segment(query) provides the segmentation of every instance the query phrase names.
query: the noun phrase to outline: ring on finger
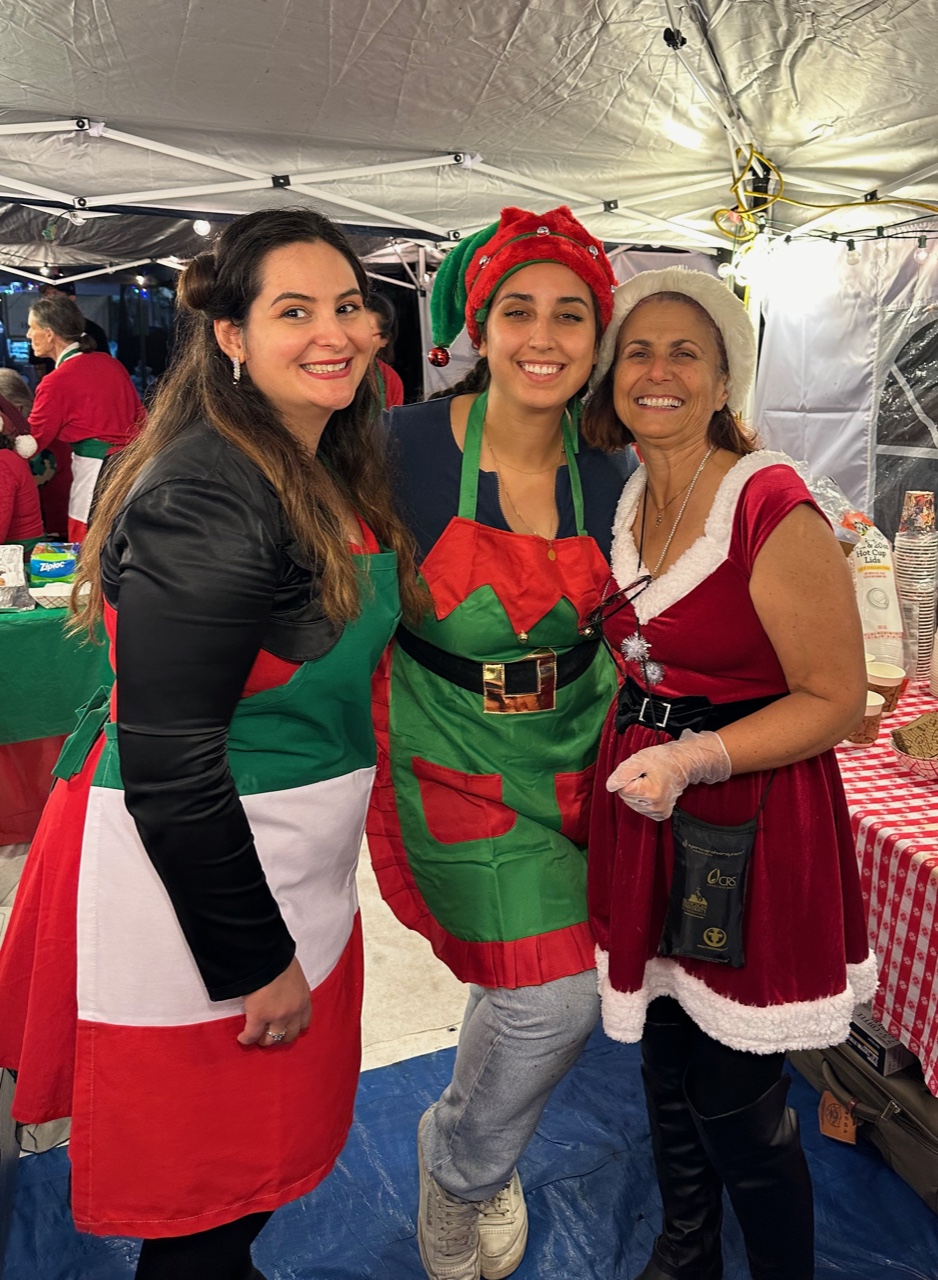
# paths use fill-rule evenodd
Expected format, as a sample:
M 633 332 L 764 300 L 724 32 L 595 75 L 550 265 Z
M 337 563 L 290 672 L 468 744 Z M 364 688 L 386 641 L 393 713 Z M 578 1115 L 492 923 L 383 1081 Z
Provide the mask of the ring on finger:
M 282 1042 L 285 1038 L 287 1034 L 286 1030 L 273 1031 L 269 1026 L 266 1031 L 266 1034 L 268 1038 L 276 1043 Z

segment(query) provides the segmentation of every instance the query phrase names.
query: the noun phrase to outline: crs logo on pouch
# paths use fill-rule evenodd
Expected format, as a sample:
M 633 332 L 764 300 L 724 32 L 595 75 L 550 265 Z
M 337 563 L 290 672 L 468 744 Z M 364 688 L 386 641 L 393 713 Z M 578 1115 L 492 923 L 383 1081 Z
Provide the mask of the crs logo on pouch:
M 711 927 L 704 931 L 703 938 L 704 944 L 713 949 L 719 949 L 725 946 L 727 939 L 727 935 L 723 930 L 716 927 Z
M 707 874 L 706 881 L 708 885 L 726 888 L 736 887 L 737 877 L 721 875 L 718 869 L 714 868 Z

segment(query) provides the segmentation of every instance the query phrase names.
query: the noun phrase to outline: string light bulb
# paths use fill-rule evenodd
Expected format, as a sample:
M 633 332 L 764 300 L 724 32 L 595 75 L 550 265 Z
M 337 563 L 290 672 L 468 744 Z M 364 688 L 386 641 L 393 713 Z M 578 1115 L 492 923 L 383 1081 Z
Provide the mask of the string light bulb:
M 925 235 L 919 235 L 917 242 L 917 246 L 912 255 L 914 259 L 917 263 L 922 264 L 927 260 L 928 256 L 927 240 Z
M 212 228 L 210 222 L 205 219 L 195 219 L 192 224 L 195 234 L 204 238 L 208 237 L 211 233 Z
M 860 254 L 856 247 L 854 239 L 847 239 L 847 250 L 846 259 L 849 265 L 854 266 L 860 262 Z

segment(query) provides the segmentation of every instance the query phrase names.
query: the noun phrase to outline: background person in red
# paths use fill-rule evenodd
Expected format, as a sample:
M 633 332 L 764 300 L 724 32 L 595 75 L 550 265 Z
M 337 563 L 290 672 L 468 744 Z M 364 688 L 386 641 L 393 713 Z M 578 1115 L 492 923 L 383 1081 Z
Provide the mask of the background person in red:
M 375 292 L 370 295 L 368 308 L 377 326 L 375 345 L 375 362 L 379 383 L 379 393 L 383 408 L 387 409 L 404 404 L 404 390 L 402 380 L 392 365 L 394 358 L 394 345 L 397 335 L 397 316 L 393 304 L 381 294 Z
M 38 489 L 27 461 L 17 453 L 13 433 L 8 434 L 5 420 L 0 428 L 0 544 L 21 541 L 27 541 L 41 537 L 43 529 Z
M 77 543 L 84 539 L 94 489 L 105 457 L 122 449 L 140 429 L 146 412 L 124 367 L 109 355 L 93 350 L 93 344 L 84 331 L 84 320 L 74 302 L 63 294 L 39 299 L 30 310 L 27 336 L 36 354 L 54 359 L 56 368 L 39 383 L 30 417 L 30 428 L 40 450 L 57 440 L 72 446 L 72 477 L 68 515 L 68 539 Z

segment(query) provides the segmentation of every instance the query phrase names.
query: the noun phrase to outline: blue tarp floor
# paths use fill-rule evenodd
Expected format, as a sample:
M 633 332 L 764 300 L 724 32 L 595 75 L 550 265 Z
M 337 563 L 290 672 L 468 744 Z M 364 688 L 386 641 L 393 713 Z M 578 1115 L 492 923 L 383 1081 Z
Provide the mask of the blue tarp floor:
M 516 1280 L 632 1280 L 647 1261 L 659 1214 L 639 1072 L 637 1047 L 613 1044 L 597 1029 L 577 1066 L 555 1092 L 520 1169 L 531 1216 L 530 1244 Z M 416 1170 L 414 1148 L 417 1119 L 448 1081 L 454 1050 L 446 1049 L 365 1072 L 362 1078 L 354 1127 L 334 1173 L 311 1194 L 278 1212 L 258 1239 L 255 1259 L 269 1280 L 425 1280 L 415 1241 Z M 814 1179 L 818 1219 L 818 1280 L 938 1280 L 938 1219 L 866 1145 L 850 1148 L 818 1134 L 816 1092 L 796 1074 L 791 1097 L 799 1112 Z M 71 1224 L 67 1203 L 68 1160 L 63 1149 L 20 1160 L 13 1229 L 3 1280 L 131 1280 L 137 1244 L 78 1235 Z M 731 1214 L 724 1233 L 727 1280 L 748 1278 L 739 1230 Z

